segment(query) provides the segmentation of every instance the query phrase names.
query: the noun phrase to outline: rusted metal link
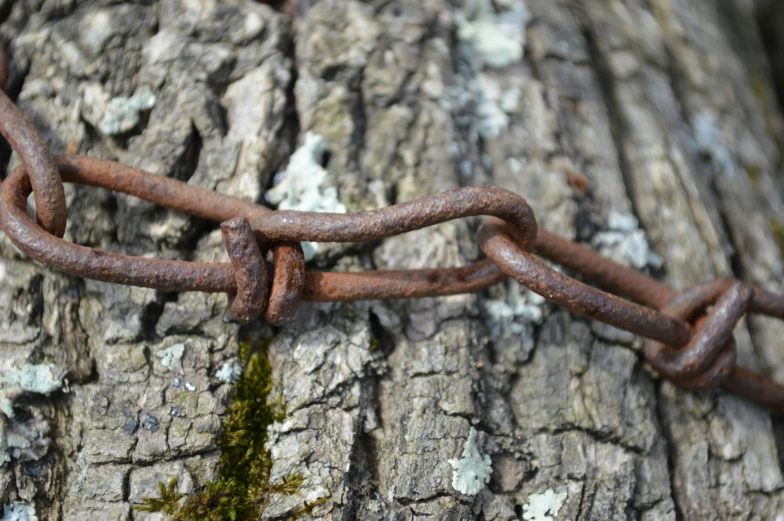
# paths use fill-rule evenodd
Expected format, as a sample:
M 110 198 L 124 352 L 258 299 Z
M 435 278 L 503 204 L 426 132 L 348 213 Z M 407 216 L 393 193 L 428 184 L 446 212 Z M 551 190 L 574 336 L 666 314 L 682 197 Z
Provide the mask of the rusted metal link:
M 729 391 L 734 393 L 743 398 L 779 413 L 784 413 L 784 387 L 771 379 L 757 372 L 752 371 L 746 368 L 735 366 L 732 371 L 729 378 L 721 386 Z
M 719 384 L 746 398 L 778 411 L 784 411 L 784 387 L 757 373 L 735 366 L 736 350 L 731 333 L 737 321 L 746 310 L 782 318 L 784 297 L 758 288 L 750 288 L 737 281 L 714 281 L 693 287 L 678 296 L 674 291 L 649 278 L 647 282 L 640 279 L 640 274 L 617 264 L 579 245 L 540 230 L 537 242 L 537 253 L 578 272 L 599 286 L 609 287 L 625 295 L 636 295 L 639 299 L 665 308 L 662 314 L 585 285 L 548 267 L 518 246 L 503 232 L 502 223 L 490 218 L 479 227 L 478 237 L 482 250 L 504 273 L 545 298 L 572 311 L 651 339 L 646 346 L 646 357 L 655 368 L 685 389 L 702 390 Z M 707 316 L 697 320 L 694 330 L 684 321 L 714 302 L 718 305 Z M 650 293 L 640 296 L 640 282 Z M 686 350 L 668 348 L 663 344 L 669 344 Z M 669 308 L 666 299 L 673 300 Z
M 679 292 L 641 273 L 620 265 L 588 249 L 537 227 L 535 216 L 523 197 L 495 187 L 467 187 L 382 209 L 352 214 L 330 214 L 283 211 L 273 212 L 263 206 L 108 161 L 71 157 L 52 158 L 31 123 L 0 93 L 0 128 L 24 163 L 12 172 L 0 188 L 0 225 L 15 244 L 30 257 L 49 266 L 85 278 L 172 291 L 226 292 L 232 296 L 231 311 L 239 320 L 263 319 L 277 325 L 291 321 L 301 300 L 332 301 L 426 297 L 478 291 L 510 277 L 553 302 L 572 311 L 648 338 L 644 354 L 653 368 L 682 387 L 694 390 L 720 385 L 740 395 L 777 410 L 784 410 L 784 388 L 759 374 L 735 366 L 736 350 L 731 330 L 747 310 L 784 318 L 784 297 L 734 281 L 714 281 Z M 231 263 L 202 263 L 154 259 L 101 251 L 63 241 L 65 207 L 62 181 L 86 184 L 132 195 L 165 207 L 220 223 Z M 345 242 L 374 241 L 458 218 L 482 215 L 489 216 L 478 230 L 479 245 L 488 258 L 464 267 L 348 273 L 306 272 L 300 241 Z M 584 279 L 611 293 L 591 287 L 545 265 L 533 253 L 580 274 Z M 40 226 L 27 213 L 26 201 L 31 192 L 36 196 Z M 272 255 L 272 264 L 264 260 L 267 253 Z M 640 304 L 618 297 L 627 296 Z
M 326 214 L 307 214 L 312 219 L 308 225 L 284 212 L 273 212 L 254 204 L 112 162 L 86 158 L 58 157 L 57 163 L 64 181 L 101 187 L 143 198 L 148 201 L 206 219 L 225 221 L 238 215 L 251 217 L 257 239 L 266 245 L 270 237 L 284 241 L 313 240 L 329 235 L 330 241 L 373 240 L 464 216 L 486 214 L 497 215 L 516 220 L 513 232 L 523 244 L 532 245 L 536 235 L 536 222 L 532 211 L 521 197 L 500 189 L 489 187 L 472 187 L 453 191 L 367 214 L 334 215 Z M 7 179 L 0 196 L 5 211 L 0 212 L 0 223 L 10 238 L 31 258 L 65 272 L 87 278 L 173 291 L 237 292 L 233 267 L 226 263 L 199 263 L 153 259 L 100 251 L 73 244 L 48 234 L 34 223 L 27 214 L 25 202 L 32 188 L 24 168 L 17 168 Z M 298 299 L 292 289 L 302 285 L 302 297 L 308 300 L 355 300 L 379 298 L 400 298 L 454 294 L 480 290 L 504 279 L 499 270 L 486 260 L 465 268 L 355 273 L 305 273 L 303 285 L 304 260 L 297 244 L 285 242 L 274 247 L 275 269 L 271 299 L 290 311 L 276 313 L 277 305 L 269 305 L 272 323 L 289 316 Z M 263 220 L 266 213 L 276 216 L 276 220 Z M 385 232 L 383 226 L 388 224 L 391 231 Z M 276 291 L 276 280 L 281 289 Z M 452 199 L 458 204 L 450 206 Z
M 724 280 L 693 288 L 679 295 L 663 284 L 602 257 L 584 247 L 537 228 L 533 212 L 520 196 L 493 187 L 469 187 L 379 210 L 357 214 L 318 214 L 272 211 L 257 205 L 111 162 L 82 158 L 56 158 L 62 179 L 118 191 L 203 218 L 224 221 L 222 229 L 232 263 L 199 263 L 141 258 L 100 251 L 67 242 L 44 231 L 26 213 L 26 200 L 33 187 L 24 167 L 17 168 L 2 187 L 0 223 L 12 240 L 29 256 L 48 265 L 79 276 L 170 291 L 223 291 L 233 294 L 232 311 L 239 319 L 253 319 L 263 313 L 268 322 L 279 324 L 291 319 L 300 300 L 343 300 L 420 297 L 476 291 L 501 281 L 506 274 L 544 297 L 571 310 L 659 342 L 645 350 L 653 366 L 685 388 L 698 389 L 719 383 L 759 402 L 758 389 L 764 387 L 771 395 L 784 397 L 784 389 L 760 375 L 735 367 L 735 351 L 730 330 L 745 309 L 781 317 L 784 313 L 783 296 Z M 467 267 L 354 273 L 306 273 L 299 241 L 353 242 L 375 240 L 457 218 L 484 214 L 492 216 L 479 227 L 479 243 L 488 258 Z M 553 270 L 534 257 L 529 250 L 582 274 L 588 280 L 653 307 L 641 306 L 591 287 Z M 685 321 L 718 299 L 712 314 L 696 326 L 698 333 Z M 272 249 L 274 265 L 265 269 L 260 246 Z M 769 406 L 784 408 L 784 401 L 761 400 Z M 678 352 L 664 345 L 688 348 Z M 266 279 L 272 279 L 270 291 Z
M 554 262 L 567 269 L 579 274 L 585 279 L 611 293 L 626 296 L 643 305 L 657 310 L 665 307 L 678 293 L 672 288 L 634 269 L 621 265 L 602 256 L 593 250 L 543 229 L 539 229 L 535 252 L 538 255 Z
M 488 219 L 479 227 L 478 236 L 480 248 L 506 275 L 549 300 L 574 312 L 632 332 L 639 335 L 675 345 L 684 345 L 692 338 L 692 328 L 682 321 L 662 314 L 653 309 L 636 304 L 582 283 L 550 268 L 527 251 L 505 233 L 504 223 L 496 219 Z
M 674 380 L 682 386 L 692 390 L 709 387 L 722 383 L 729 375 L 734 365 L 736 355 L 732 332 L 737 322 L 744 314 L 752 295 L 752 290 L 741 282 L 733 282 L 725 289 L 723 284 L 706 284 L 695 286 L 683 292 L 664 308 L 663 313 L 681 320 L 690 321 L 694 319 L 696 314 L 705 311 L 708 306 L 714 306 L 708 315 L 701 317 L 695 326 L 696 332 L 688 344 L 680 349 L 674 349 L 654 340 L 648 340 L 645 344 L 645 355 L 650 364 L 660 373 Z
M 67 214 L 64 188 L 54 161 L 46 144 L 31 121 L 13 102 L 6 94 L 4 90 L 0 90 L 0 132 L 6 139 L 17 154 L 29 173 L 35 192 L 36 213 L 38 221 L 44 229 L 56 236 L 63 237 L 66 228 Z M 0 61 L 5 64 L 2 68 L 7 81 L 7 60 L 0 56 Z
M 424 269 L 371 271 L 353 273 L 307 272 L 303 300 L 310 301 L 346 301 L 434 297 L 477 292 L 501 282 L 507 277 L 488 258 L 464 267 Z
M 193 290 L 211 292 L 237 292 L 233 269 L 230 263 L 196 263 L 129 256 L 110 252 L 104 252 L 68 242 L 53 235 L 35 224 L 26 212 L 26 200 L 32 189 L 30 179 L 21 165 L 11 173 L 2 186 L 0 224 L 11 240 L 28 256 L 42 263 L 71 274 L 103 281 L 154 288 L 169 291 Z M 62 169 L 63 177 L 68 180 L 67 170 Z
M 498 217 L 501 221 L 507 234 L 524 247 L 533 247 L 538 229 L 533 211 L 522 197 L 506 190 L 488 186 L 473 186 L 447 191 L 420 199 L 366 212 L 345 214 L 287 211 L 279 211 L 261 215 L 252 220 L 253 228 L 263 233 L 265 239 L 275 242 L 294 241 L 337 242 L 367 242 L 402 234 L 459 218 L 482 215 Z
M 646 341 L 645 350 L 646 358 L 657 371 L 672 379 L 681 387 L 688 390 L 699 390 L 720 385 L 734 392 L 768 407 L 784 411 L 784 387 L 761 375 L 735 366 L 736 346 L 730 332 L 746 311 L 781 318 L 784 314 L 784 297 L 756 287 L 751 287 L 734 280 L 718 280 L 696 285 L 680 293 L 663 311 L 669 315 L 689 320 L 709 306 L 716 304 L 709 313 L 698 318 L 695 325 L 696 335 L 683 350 L 675 350 L 651 339 Z M 762 385 L 767 389 L 765 397 L 757 394 Z
M 668 286 L 627 267 L 618 264 L 581 245 L 540 229 L 536 249 L 537 254 L 579 274 L 585 279 L 608 291 L 627 296 L 654 309 L 665 309 L 676 297 L 681 303 L 673 302 L 672 312 L 677 315 L 681 306 L 706 307 L 705 302 L 715 302 L 719 296 L 737 282 L 733 280 L 717 280 L 693 286 L 680 294 Z M 735 366 L 736 351 L 734 339 L 731 338 L 710 367 L 699 375 L 690 379 L 682 378 L 675 382 L 686 390 L 700 390 L 719 384 L 725 388 L 749 400 L 778 411 L 784 412 L 784 387 L 761 374 Z M 784 295 L 773 293 L 758 287 L 751 287 L 751 295 L 746 311 L 784 319 Z M 696 319 L 695 329 L 699 330 L 707 316 Z M 652 366 L 656 366 L 656 360 L 651 358 Z M 674 348 L 683 346 L 671 344 Z
M 735 366 L 737 358 L 737 353 L 736 344 L 734 338 L 730 337 L 723 346 L 713 363 L 708 366 L 705 370 L 693 377 L 675 378 L 670 378 L 676 385 L 683 389 L 690 391 L 698 391 L 710 389 L 721 385 L 730 377 L 731 373 Z M 699 330 L 703 323 L 708 317 L 701 317 L 695 324 L 695 329 Z

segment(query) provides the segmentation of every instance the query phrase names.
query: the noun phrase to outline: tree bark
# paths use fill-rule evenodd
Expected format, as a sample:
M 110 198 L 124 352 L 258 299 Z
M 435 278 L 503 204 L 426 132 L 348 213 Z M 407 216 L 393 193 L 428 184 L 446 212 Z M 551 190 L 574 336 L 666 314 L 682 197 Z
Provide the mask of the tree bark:
M 654 275 L 678 288 L 718 277 L 736 277 L 781 291 L 784 226 L 781 168 L 784 126 L 751 0 L 509 0 L 490 2 L 320 0 L 296 2 L 293 17 L 249 0 L 92 1 L 0 1 L 1 33 L 15 64 L 10 88 L 55 151 L 107 158 L 258 202 L 309 132 L 326 140 L 324 191 L 333 187 L 348 212 L 384 206 L 460 186 L 489 183 L 519 193 L 531 204 L 541 225 Z M 237 359 L 241 342 L 268 342 L 275 395 L 281 395 L 287 417 L 270 426 L 271 482 L 296 473 L 304 478 L 298 494 L 273 494 L 262 518 L 284 519 L 306 502 L 327 498 L 311 512 L 318 519 L 409 520 L 421 518 L 502 521 L 523 518 L 548 489 L 563 500 L 551 517 L 560 520 L 778 520 L 784 511 L 784 482 L 778 448 L 784 431 L 767 412 L 723 391 L 687 393 L 660 379 L 643 363 L 640 338 L 569 314 L 509 282 L 479 294 L 404 301 L 301 305 L 295 324 L 278 330 L 259 322 L 243 326 L 229 317 L 226 295 L 172 294 L 75 279 L 30 262 L 4 236 L 0 242 L 0 371 L 48 363 L 68 384 L 47 396 L 26 392 L 14 396 L 15 415 L 5 430 L 26 435 L 34 447 L 15 451 L 0 469 L 0 504 L 34 503 L 39 519 L 159 520 L 166 516 L 131 510 L 145 497 L 158 495 L 157 483 L 176 475 L 180 492 L 189 493 L 215 477 L 221 427 L 234 387 L 216 375 Z M 180 259 L 227 260 L 218 227 L 105 190 L 70 186 L 68 240 L 110 250 Z M 478 258 L 474 218 L 367 245 L 323 245 L 312 264 L 333 270 L 382 269 L 459 265 Z M 784 381 L 783 323 L 749 316 L 736 332 L 740 363 Z M 492 479 L 477 495 L 466 495 L 454 489 L 452 460 L 459 460 L 473 429 L 480 453 L 492 461 Z M 153 93 L 152 109 L 114 113 L 117 98 L 136 100 Z

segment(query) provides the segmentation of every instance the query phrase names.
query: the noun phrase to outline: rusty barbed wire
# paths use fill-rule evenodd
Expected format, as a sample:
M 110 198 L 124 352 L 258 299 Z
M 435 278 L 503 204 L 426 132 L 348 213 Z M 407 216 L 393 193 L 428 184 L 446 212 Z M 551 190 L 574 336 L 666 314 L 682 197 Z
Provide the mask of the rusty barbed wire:
M 784 411 L 784 387 L 759 373 L 736 366 L 736 347 L 731 331 L 747 311 L 784 319 L 784 296 L 734 280 L 710 281 L 678 292 L 651 277 L 610 260 L 581 245 L 539 228 L 532 210 L 523 197 L 499 188 L 484 186 L 464 187 L 381 209 L 358 213 L 336 214 L 272 210 L 257 204 L 113 162 L 84 157 L 52 156 L 30 119 L 0 90 L 0 131 L 22 160 L 0 186 L 0 226 L 17 247 L 29 257 L 52 268 L 84 278 L 169 291 L 227 292 L 231 298 L 231 311 L 239 321 L 262 319 L 277 326 L 293 320 L 300 301 L 340 301 L 429 297 L 481 291 L 510 277 L 529 289 L 574 312 L 646 338 L 644 356 L 653 369 L 686 390 L 700 390 L 719 386 L 775 411 Z M 220 223 L 230 263 L 207 263 L 154 259 L 97 250 L 65 241 L 66 215 L 63 181 L 99 187 L 130 195 L 181 212 Z M 473 216 L 489 216 L 478 228 L 478 243 L 487 258 L 462 267 L 341 273 L 307 271 L 300 242 L 358 242 L 375 241 L 455 219 Z M 573 271 L 600 290 L 552 269 L 533 254 Z M 35 195 L 37 222 L 29 216 L 26 202 L 31 193 Z M 4 54 L 0 56 L 0 85 L 7 80 L 8 70 Z M 265 261 L 271 251 L 272 263 Z

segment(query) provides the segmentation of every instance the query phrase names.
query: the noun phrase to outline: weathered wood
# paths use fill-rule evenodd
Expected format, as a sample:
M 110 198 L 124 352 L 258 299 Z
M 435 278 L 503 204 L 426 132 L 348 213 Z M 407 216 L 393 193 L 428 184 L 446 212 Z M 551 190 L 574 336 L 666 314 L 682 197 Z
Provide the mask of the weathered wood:
M 732 275 L 780 289 L 784 219 L 780 157 L 784 126 L 750 1 L 578 0 L 467 0 L 463 6 L 448 2 L 328 0 L 299 2 L 293 19 L 251 0 L 165 0 L 142 2 L 2 1 L 0 32 L 14 58 L 19 102 L 55 150 L 112 159 L 258 201 L 309 132 L 313 155 L 322 137 L 329 154 L 312 158 L 309 176 L 327 170 L 316 191 L 324 203 L 352 211 L 388 205 L 460 185 L 490 183 L 526 196 L 543 227 L 589 243 L 618 260 L 655 273 L 676 287 Z M 216 443 L 232 392 L 225 370 L 237 362 L 240 343 L 267 341 L 276 389 L 286 407 L 286 419 L 269 427 L 273 483 L 293 473 L 303 477 L 299 495 L 274 494 L 262 518 L 283 519 L 307 502 L 326 497 L 311 513 L 320 519 L 470 519 L 505 521 L 533 515 L 539 503 L 561 504 L 555 520 L 777 519 L 784 507 L 776 431 L 769 414 L 724 392 L 689 394 L 657 379 L 643 364 L 639 339 L 552 307 L 511 282 L 477 295 L 413 301 L 302 305 L 296 324 L 278 331 L 259 323 L 242 327 L 227 315 L 228 300 L 224 295 L 166 294 L 69 278 L 30 263 L 3 237 L 0 244 L 0 371 L 51 363 L 54 378 L 67 371 L 69 392 L 14 393 L 17 416 L 3 428 L 35 440 L 33 448 L 10 450 L 10 462 L 0 467 L 0 504 L 34 502 L 39 519 L 162 519 L 162 515 L 131 511 L 131 505 L 157 493 L 157 483 L 177 475 L 180 492 L 190 492 L 214 476 L 219 453 Z M 109 249 L 181 259 L 227 259 L 218 227 L 104 191 L 68 186 L 69 240 Z M 340 270 L 457 265 L 477 258 L 474 218 L 363 246 L 321 245 L 313 263 Z M 783 324 L 752 316 L 737 332 L 740 362 L 784 380 Z M 474 430 L 479 454 L 491 456 L 492 480 L 474 497 L 453 487 L 453 470 Z

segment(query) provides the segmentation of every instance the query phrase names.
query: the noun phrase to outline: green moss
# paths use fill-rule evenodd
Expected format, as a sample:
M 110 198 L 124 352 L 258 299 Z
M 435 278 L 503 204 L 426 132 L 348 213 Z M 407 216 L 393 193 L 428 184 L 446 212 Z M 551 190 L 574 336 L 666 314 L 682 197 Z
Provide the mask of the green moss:
M 175 492 L 176 484 L 176 477 L 172 477 L 167 487 L 161 482 L 158 483 L 160 491 L 160 498 L 144 498 L 144 504 L 135 506 L 134 509 L 139 511 L 154 512 L 163 512 L 170 515 L 174 515 L 177 511 L 179 506 L 178 503 L 183 495 Z
M 753 94 L 761 106 L 761 112 L 763 116 L 767 132 L 775 142 L 778 152 L 777 170 L 784 170 L 784 142 L 777 128 L 779 128 L 774 119 L 777 111 L 772 108 L 776 106 L 776 102 L 774 94 L 770 87 L 769 80 L 761 75 L 757 74 L 750 80 L 750 86 Z
M 271 493 L 296 494 L 303 480 L 300 475 L 291 475 L 275 485 L 269 482 L 272 463 L 269 451 L 265 447 L 268 425 L 283 420 L 285 412 L 281 399 L 269 399 L 272 388 L 271 368 L 266 347 L 256 348 L 245 342 L 241 346 L 240 353 L 245 365 L 245 371 L 237 384 L 234 401 L 228 411 L 224 431 L 218 443 L 222 450 L 217 480 L 207 483 L 204 489 L 181 501 L 182 495 L 175 493 L 176 479 L 171 480 L 167 488 L 160 482 L 161 498 L 145 498 L 143 504 L 134 506 L 136 510 L 171 514 L 171 521 L 233 521 L 259 519 L 268 504 Z M 308 513 L 324 500 L 311 503 L 306 502 L 293 514 L 295 518 Z
M 754 187 L 757 188 L 759 183 L 759 179 L 761 174 L 762 168 L 757 164 L 753 164 L 751 165 L 746 165 L 746 171 L 749 179 Z
M 770 222 L 773 234 L 773 236 L 779 248 L 780 253 L 784 256 L 784 223 L 778 220 L 774 219 Z

